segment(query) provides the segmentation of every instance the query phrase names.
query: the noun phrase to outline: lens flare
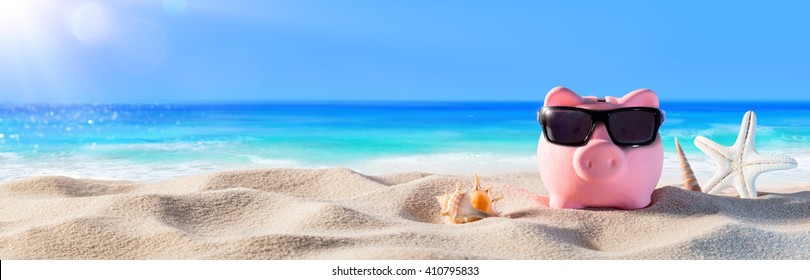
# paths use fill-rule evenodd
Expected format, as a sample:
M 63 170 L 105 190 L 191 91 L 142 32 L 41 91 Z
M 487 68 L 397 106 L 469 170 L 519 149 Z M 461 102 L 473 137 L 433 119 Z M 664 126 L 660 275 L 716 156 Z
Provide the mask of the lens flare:
M 109 12 L 102 6 L 95 3 L 89 2 L 82 4 L 75 9 L 70 16 L 71 30 L 74 36 L 83 43 L 90 44 L 97 44 L 106 40 L 110 35 L 112 28 L 112 21 Z

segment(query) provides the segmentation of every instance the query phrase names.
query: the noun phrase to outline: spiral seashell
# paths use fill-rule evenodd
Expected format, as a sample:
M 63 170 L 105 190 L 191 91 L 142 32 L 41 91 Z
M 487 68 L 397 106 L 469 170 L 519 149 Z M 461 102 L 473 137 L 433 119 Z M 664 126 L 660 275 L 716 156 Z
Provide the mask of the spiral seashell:
M 475 182 L 475 186 L 470 190 L 466 192 L 462 191 L 461 185 L 457 185 L 456 189 L 452 194 L 447 192 L 442 196 L 436 197 L 441 207 L 440 216 L 446 216 L 451 224 L 460 224 L 479 220 L 490 217 L 495 217 L 500 216 L 494 207 L 494 203 L 503 198 L 503 195 L 493 197 L 491 185 L 486 189 L 481 189 L 480 181 L 476 173 L 474 174 Z
M 675 142 L 678 156 L 680 161 L 680 167 L 682 172 L 681 176 L 684 183 L 683 186 L 685 189 L 699 192 L 703 192 L 702 191 L 691 167 L 685 155 L 677 138 L 675 138 Z

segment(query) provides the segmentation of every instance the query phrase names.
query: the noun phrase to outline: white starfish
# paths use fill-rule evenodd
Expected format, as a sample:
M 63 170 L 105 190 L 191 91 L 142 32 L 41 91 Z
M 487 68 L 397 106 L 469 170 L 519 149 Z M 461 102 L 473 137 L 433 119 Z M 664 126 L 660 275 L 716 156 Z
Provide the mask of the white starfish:
M 796 160 L 786 156 L 763 156 L 756 152 L 754 142 L 755 135 L 756 117 L 753 111 L 748 111 L 744 116 L 739 134 L 734 145 L 730 147 L 723 146 L 703 136 L 698 136 L 693 143 L 705 153 L 716 161 L 718 165 L 718 169 L 714 176 L 702 190 L 706 193 L 715 193 L 732 186 L 736 188 L 741 198 L 750 198 L 758 196 L 755 187 L 757 177 L 764 172 L 794 168 L 798 165 Z

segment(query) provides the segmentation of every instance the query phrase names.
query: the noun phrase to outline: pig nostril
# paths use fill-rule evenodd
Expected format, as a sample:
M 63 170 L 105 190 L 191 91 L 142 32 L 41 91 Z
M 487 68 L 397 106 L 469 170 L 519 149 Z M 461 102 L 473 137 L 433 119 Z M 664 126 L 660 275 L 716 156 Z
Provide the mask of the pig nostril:
M 616 147 L 612 142 L 598 139 L 597 140 L 591 139 L 590 146 L 578 149 L 574 152 L 573 163 L 572 167 L 578 177 L 587 182 L 601 182 L 620 178 L 626 167 L 624 151 Z

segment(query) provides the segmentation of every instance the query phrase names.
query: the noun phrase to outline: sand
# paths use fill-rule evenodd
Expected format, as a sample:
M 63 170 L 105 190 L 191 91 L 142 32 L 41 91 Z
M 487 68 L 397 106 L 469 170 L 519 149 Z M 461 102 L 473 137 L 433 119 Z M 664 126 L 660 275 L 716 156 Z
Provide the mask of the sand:
M 439 207 L 434 197 L 454 188 L 457 183 L 471 186 L 471 177 L 416 173 L 368 176 L 346 169 L 270 169 L 219 173 L 154 182 L 136 182 L 81 180 L 64 177 L 38 177 L 0 184 L 0 259 L 810 259 L 810 185 L 771 189 L 753 200 L 691 192 L 672 186 L 656 189 L 650 207 L 632 211 L 608 209 L 566 210 L 537 207 L 532 195 L 546 193 L 536 173 L 503 174 L 482 176 L 483 185 L 495 185 L 495 191 L 507 195 L 497 206 L 504 216 L 461 225 L 444 224 L 438 215 Z

